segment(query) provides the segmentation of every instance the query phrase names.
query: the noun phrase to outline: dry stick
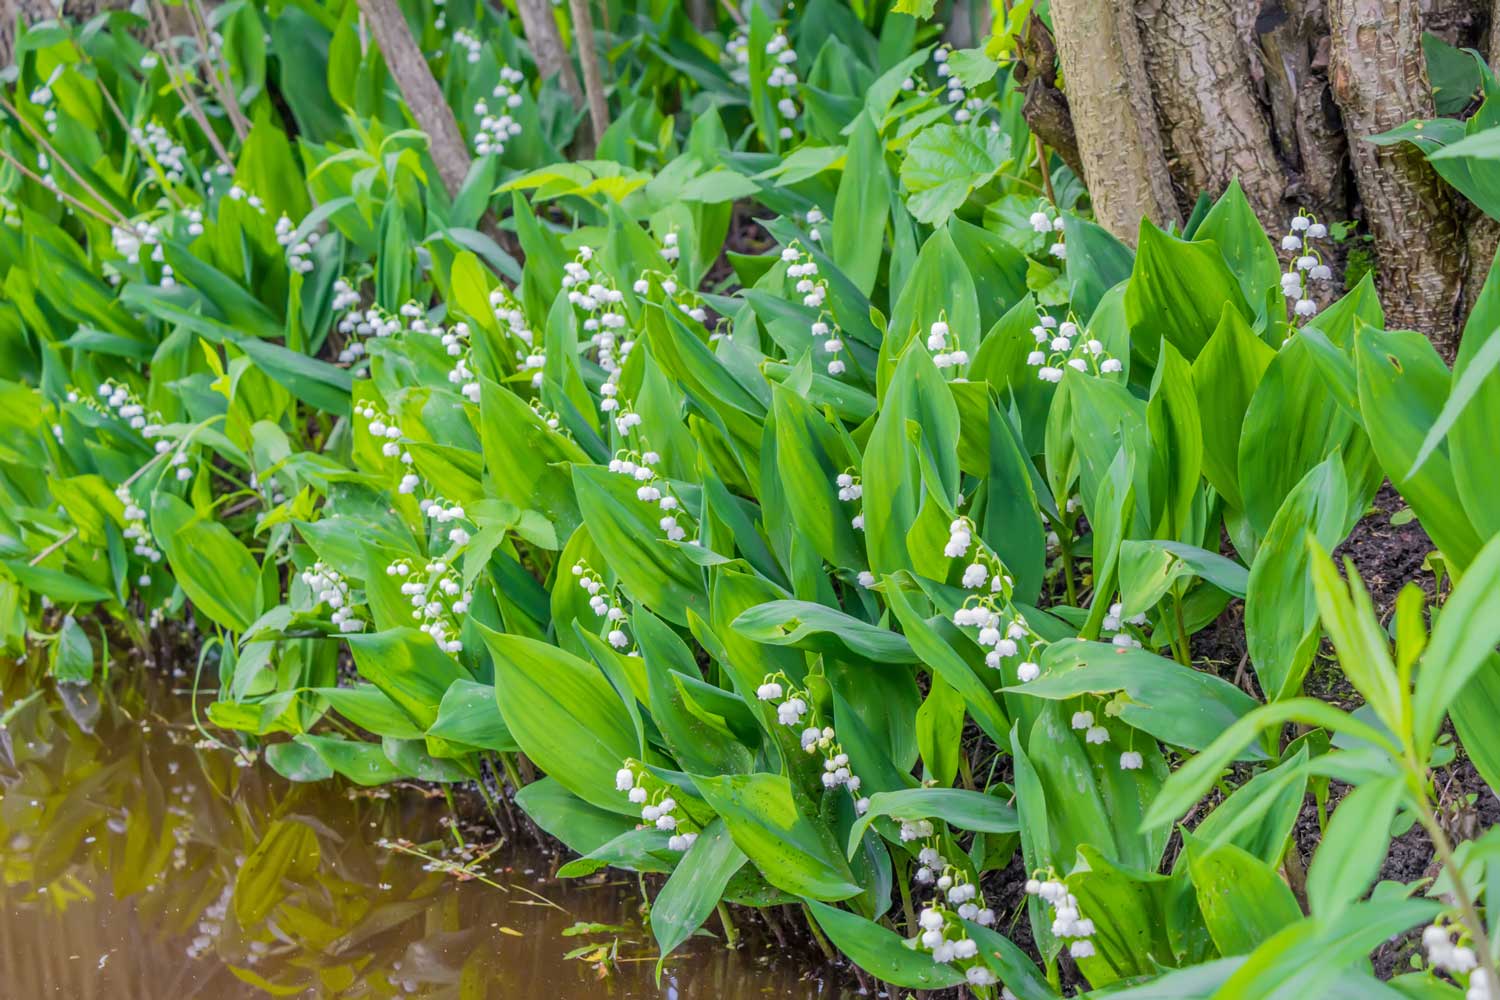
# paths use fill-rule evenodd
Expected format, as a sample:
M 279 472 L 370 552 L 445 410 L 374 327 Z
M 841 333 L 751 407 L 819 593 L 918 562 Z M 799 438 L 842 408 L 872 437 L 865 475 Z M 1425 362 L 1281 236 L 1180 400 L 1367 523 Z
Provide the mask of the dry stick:
M 136 146 L 144 159 L 151 163 L 161 176 L 162 181 L 166 180 L 153 151 L 143 138 L 138 138 L 134 127 L 130 122 L 101 78 L 96 78 L 101 93 L 123 130 L 128 140 Z M 186 206 L 184 201 L 170 182 L 164 182 L 162 186 L 163 191 L 179 208 Z M 75 42 L 75 48 L 84 60 L 92 63 L 85 50 Z
M 1035 150 L 1038 158 L 1039 168 L 1042 176 L 1045 193 L 1047 198 L 1056 210 L 1056 199 L 1050 173 L 1050 168 L 1045 147 L 1040 137 L 1034 135 Z
M 20 122 L 23 127 L 44 150 L 51 162 L 61 165 L 70 177 L 104 206 L 114 213 L 119 222 L 110 225 L 122 225 L 128 229 L 131 223 L 125 216 L 80 174 L 74 168 L 65 157 L 61 156 L 45 137 L 41 131 L 37 129 L 4 97 L 0 95 L 0 107 Z
M 160 34 L 161 40 L 157 49 L 167 62 L 169 73 L 169 81 L 191 116 L 205 135 L 223 165 L 232 171 L 233 162 L 227 149 L 222 143 L 190 88 L 186 83 L 186 74 L 171 52 L 170 35 L 165 29 L 165 13 L 159 10 L 156 4 L 147 4 L 149 22 L 153 29 L 157 29 L 157 17 L 160 16 L 162 27 L 152 33 Z
M 734 5 L 733 0 L 721 0 L 722 5 L 736 23 L 741 26 L 746 25 L 746 20 L 742 12 Z
M 358 0 L 388 66 L 420 129 L 428 136 L 434 161 L 450 197 L 458 192 L 469 171 L 471 160 L 455 117 L 414 38 L 396 0 Z
M 597 146 L 609 124 L 608 111 L 594 43 L 592 17 L 590 9 L 590 0 L 570 0 L 574 33 L 576 37 L 593 133 L 593 145 Z
M 86 203 L 50 185 L 40 176 L 26 167 L 9 152 L 0 147 L 0 159 L 8 163 L 24 176 L 38 184 L 51 193 L 59 200 L 71 207 L 90 215 L 112 229 L 120 228 L 120 223 L 104 215 Z
M 215 50 L 207 33 L 207 19 L 198 0 L 190 0 L 188 7 L 195 34 L 206 59 L 211 59 L 207 71 L 234 130 L 241 143 L 248 137 L 250 125 L 233 91 L 228 67 L 221 50 L 217 50 L 217 58 L 214 58 Z

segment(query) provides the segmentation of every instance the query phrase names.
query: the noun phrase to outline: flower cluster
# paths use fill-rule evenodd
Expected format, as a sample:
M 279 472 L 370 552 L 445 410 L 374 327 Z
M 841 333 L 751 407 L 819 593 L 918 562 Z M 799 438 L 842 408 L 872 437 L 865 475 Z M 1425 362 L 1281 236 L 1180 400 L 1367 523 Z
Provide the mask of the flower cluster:
M 982 592 L 966 598 L 964 604 L 954 611 L 952 621 L 956 627 L 977 629 L 976 643 L 986 650 L 985 662 L 990 669 L 999 669 L 1004 662 L 1019 657 L 1016 676 L 1025 684 L 1040 675 L 1038 659 L 1045 642 L 1029 625 L 1012 601 L 1013 582 L 999 558 L 982 545 L 965 569 L 961 581 L 963 588 Z M 950 538 L 944 552 L 952 559 L 966 556 L 972 542 L 972 524 L 967 517 L 960 517 L 950 525 Z
M 794 137 L 791 124 L 801 113 L 795 98 L 798 77 L 794 67 L 798 56 L 786 35 L 778 30 L 776 34 L 765 46 L 765 53 L 774 63 L 764 83 L 776 99 L 775 105 L 779 116 L 786 122 L 778 128 L 778 136 L 785 141 Z
M 519 108 L 523 100 L 519 85 L 524 82 L 524 74 L 508 66 L 501 66 L 500 71 L 500 81 L 493 90 L 491 96 L 501 104 L 501 110 L 492 114 L 489 104 L 481 99 L 474 104 L 474 113 L 480 116 L 479 126 L 473 140 L 476 155 L 503 154 L 507 141 L 522 133 L 522 125 L 512 117 L 511 112 Z
M 820 209 L 815 206 L 806 211 L 805 221 L 809 228 L 808 236 L 811 241 L 817 243 L 822 243 L 822 233 L 817 227 L 828 219 Z
M 637 483 L 636 496 L 642 502 L 655 504 L 664 512 L 657 524 L 671 542 L 688 540 L 689 544 L 698 544 L 697 539 L 687 540 L 688 532 L 679 521 L 679 517 L 687 517 L 680 500 L 672 490 L 668 479 L 657 474 L 654 467 L 661 459 L 659 453 L 648 449 L 639 452 L 621 448 L 611 459 L 607 467 L 610 472 L 631 477 Z M 627 408 L 616 415 L 617 430 L 624 436 L 642 423 L 639 414 Z M 644 436 L 637 430 L 636 437 L 644 441 Z
M 465 648 L 457 636 L 461 628 L 460 621 L 468 612 L 473 594 L 464 590 L 461 579 L 448 561 L 442 559 L 430 560 L 419 570 L 408 559 L 400 559 L 387 566 L 385 572 L 389 576 L 403 579 L 399 589 L 408 599 L 412 608 L 411 616 L 421 630 L 429 634 L 444 652 L 457 653 Z
M 594 255 L 592 248 L 582 245 L 575 260 L 565 264 L 565 274 L 562 280 L 563 287 L 568 289 L 568 301 L 585 314 L 581 328 L 590 335 L 590 343 L 596 349 L 599 366 L 612 376 L 611 385 L 617 384 L 618 374 L 635 342 L 627 335 L 619 334 L 629 325 L 624 309 L 624 294 L 615 287 L 607 274 L 592 272 L 588 266 Z
M 480 62 L 483 50 L 483 44 L 480 39 L 464 29 L 460 28 L 455 30 L 451 37 L 455 45 L 464 51 L 464 59 L 471 64 Z
M 667 786 L 650 775 L 634 761 L 626 760 L 616 774 L 616 790 L 627 794 L 631 803 L 642 805 L 641 814 L 643 825 L 650 824 L 658 830 L 671 833 L 668 843 L 669 850 L 687 851 L 697 839 L 698 833 L 687 828 L 690 821 L 685 814 L 679 812 L 679 805 L 670 794 Z
M 54 102 L 54 94 L 52 87 L 62 72 L 66 64 L 59 64 L 53 70 L 46 82 L 31 91 L 28 98 L 32 104 L 43 110 L 43 120 L 47 131 L 50 135 L 56 132 L 58 125 L 58 117 Z
M 844 750 L 832 726 L 818 724 L 809 691 L 795 688 L 783 673 L 768 674 L 756 691 L 757 698 L 762 701 L 777 703 L 778 723 L 795 729 L 807 721 L 799 736 L 800 745 L 806 753 L 823 755 L 822 785 L 828 790 L 844 787 L 853 799 L 856 813 L 862 815 L 869 810 L 869 798 L 859 794 L 863 782 L 852 770 L 849 756 Z
M 154 545 L 147 523 L 147 512 L 137 504 L 127 485 L 122 485 L 115 489 L 115 494 L 123 506 L 123 516 L 125 523 L 123 537 L 132 543 L 132 550 L 134 554 L 154 564 L 160 562 L 162 554 Z M 140 586 L 150 586 L 150 575 L 144 575 L 137 581 Z
M 625 630 L 626 612 L 616 600 L 613 592 L 606 584 L 602 576 L 592 569 L 585 560 L 580 560 L 571 567 L 571 574 L 578 579 L 579 586 L 590 594 L 589 604 L 596 614 L 604 619 L 609 629 L 605 639 L 616 649 L 623 649 L 630 645 L 630 639 Z
M 945 98 L 954 109 L 954 120 L 961 124 L 973 120 L 986 106 L 985 99 L 971 94 L 964 84 L 955 74 L 949 60 L 951 49 L 945 45 L 933 50 L 932 59 L 936 65 L 935 70 L 946 91 Z
M 1038 368 L 1038 376 L 1042 381 L 1059 383 L 1068 369 L 1097 375 L 1118 373 L 1124 368 L 1120 360 L 1105 355 L 1103 342 L 1092 338 L 1084 338 L 1074 322 L 1066 320 L 1059 325 L 1055 318 L 1043 315 L 1031 331 L 1037 347 L 1028 355 L 1027 364 Z
M 332 609 L 331 620 L 342 633 L 361 632 L 367 623 L 354 613 L 351 589 L 342 575 L 322 561 L 318 561 L 301 573 L 301 578 L 313 596 L 314 605 L 328 605 Z
M 1064 227 L 1064 221 L 1061 215 L 1052 216 L 1043 208 L 1033 212 L 1029 218 L 1030 224 L 1034 232 L 1055 236 L 1054 242 L 1050 245 L 1049 250 L 1050 255 L 1061 260 L 1066 258 L 1066 246 L 1063 235 Z
M 471 534 L 462 524 L 468 517 L 462 505 L 452 504 L 445 507 L 440 499 L 432 498 L 424 498 L 419 505 L 424 515 L 432 519 L 437 527 L 439 534 L 446 534 L 447 541 L 453 545 L 460 547 L 468 544 L 471 539 Z
M 926 346 L 932 354 L 935 366 L 941 370 L 959 368 L 968 364 L 970 359 L 967 352 L 959 347 L 957 337 L 952 334 L 945 318 L 941 318 L 930 326 Z
M 368 430 L 372 438 L 381 441 L 381 453 L 387 457 L 400 457 L 403 464 L 410 465 L 412 461 L 411 456 L 402 449 L 400 442 L 403 435 L 399 427 L 392 422 L 390 417 L 378 410 L 371 404 L 366 403 L 362 408 L 357 406 L 355 412 L 368 421 Z
M 1115 602 L 1110 605 L 1107 616 L 1103 619 L 1102 626 L 1104 631 L 1115 633 L 1111 640 L 1114 645 L 1127 648 L 1139 648 L 1143 644 L 1124 626 L 1142 627 L 1148 622 L 1145 612 L 1128 617 L 1123 617 L 1123 603 Z
M 1061 939 L 1072 939 L 1069 943 L 1069 954 L 1076 959 L 1093 956 L 1095 952 L 1091 939 L 1095 932 L 1093 921 L 1082 916 L 1078 901 L 1068 890 L 1065 884 L 1048 874 L 1045 880 L 1034 877 L 1028 880 L 1025 886 L 1026 894 L 1040 898 L 1053 908 L 1053 921 L 1051 929 L 1054 936 Z
M 1293 253 L 1293 259 L 1288 269 L 1281 277 L 1281 288 L 1286 298 L 1294 300 L 1293 311 L 1296 316 L 1305 319 L 1314 315 L 1318 308 L 1312 297 L 1309 282 L 1329 283 L 1332 279 L 1332 269 L 1324 262 L 1321 250 L 1314 245 L 1314 241 L 1327 238 L 1328 228 L 1304 210 L 1290 220 L 1290 231 L 1281 239 L 1281 250 Z
M 312 271 L 314 266 L 310 258 L 313 248 L 320 239 L 320 233 L 313 231 L 298 239 L 297 228 L 288 216 L 282 213 L 275 226 L 277 243 L 286 249 L 288 267 L 293 273 L 306 274 Z
M 998 981 L 994 973 L 981 961 L 973 961 L 979 957 L 978 943 L 969 937 L 962 921 L 970 920 L 983 926 L 991 926 L 995 920 L 995 913 L 985 905 L 982 895 L 963 869 L 950 866 L 935 881 L 940 896 L 928 902 L 918 917 L 917 946 L 931 953 L 935 963 L 966 963 L 964 970 L 966 982 L 976 986 L 990 986 Z M 942 861 L 935 847 L 925 847 L 920 856 L 924 863 L 923 870 L 932 871 L 927 861 Z
M 862 508 L 862 483 L 860 477 L 847 470 L 837 476 L 835 482 L 838 489 L 838 497 L 840 501 L 848 503 L 861 503 L 860 509 L 851 519 L 851 525 L 855 530 L 864 531 L 865 523 Z M 873 584 L 873 575 L 871 575 L 871 584 Z
M 154 120 L 132 130 L 132 137 L 152 158 L 170 183 L 180 183 L 186 175 L 187 149 L 175 140 L 165 127 Z

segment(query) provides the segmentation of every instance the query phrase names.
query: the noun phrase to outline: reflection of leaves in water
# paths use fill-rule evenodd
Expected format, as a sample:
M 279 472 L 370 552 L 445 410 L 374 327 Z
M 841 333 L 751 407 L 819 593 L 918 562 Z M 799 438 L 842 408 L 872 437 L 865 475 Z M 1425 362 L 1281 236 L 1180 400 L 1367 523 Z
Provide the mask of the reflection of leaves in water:
M 422 985 L 456 982 L 477 943 L 474 932 L 456 932 L 431 917 L 444 878 L 373 847 L 378 834 L 396 832 L 395 813 L 383 799 L 324 801 L 336 787 L 289 786 L 233 765 L 225 752 L 195 748 L 195 731 L 152 715 L 152 703 L 138 691 L 123 691 L 113 704 L 69 693 L 30 697 L 12 706 L 0 735 L 0 868 L 7 920 L 69 921 L 69 951 L 88 955 L 88 981 L 138 982 L 141 960 L 165 962 L 155 973 L 182 965 L 182 951 L 173 960 L 166 939 L 146 950 L 111 947 L 110 926 L 69 920 L 68 910 L 112 895 L 131 900 L 134 922 L 163 930 L 163 938 L 184 938 L 189 959 L 213 953 L 239 981 L 272 995 L 338 996 L 357 987 L 361 996 L 395 997 Z M 5 955 L 6 976 L 25 976 L 25 954 Z M 26 686 L 22 669 L 12 667 L 0 687 L 9 692 Z

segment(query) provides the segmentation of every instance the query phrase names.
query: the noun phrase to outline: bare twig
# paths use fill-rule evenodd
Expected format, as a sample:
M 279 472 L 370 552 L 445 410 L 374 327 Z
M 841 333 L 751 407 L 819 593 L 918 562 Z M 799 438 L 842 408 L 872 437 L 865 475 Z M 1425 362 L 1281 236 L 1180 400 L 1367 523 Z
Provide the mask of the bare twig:
M 169 33 L 166 29 L 165 13 L 161 11 L 158 3 L 149 3 L 147 8 L 151 24 L 160 38 L 157 48 L 167 63 L 169 81 L 183 102 L 186 109 L 205 135 L 223 165 L 232 170 L 233 166 L 232 158 L 209 121 L 207 116 L 186 82 L 187 75 L 172 53 Z
M 249 134 L 250 124 L 239 105 L 238 98 L 233 91 L 228 65 L 220 50 L 216 51 L 208 34 L 207 19 L 198 0 L 189 0 L 188 7 L 195 34 L 205 58 L 209 60 L 207 74 L 214 85 L 221 105 L 225 110 L 239 140 L 243 143 Z
M 103 206 L 113 213 L 118 221 L 112 221 L 110 225 L 122 225 L 128 228 L 130 224 L 128 219 L 78 172 L 73 167 L 48 141 L 42 132 L 34 127 L 15 107 L 8 99 L 0 95 L 0 107 L 13 116 L 43 149 L 51 162 L 61 166 L 73 180 L 81 186 Z

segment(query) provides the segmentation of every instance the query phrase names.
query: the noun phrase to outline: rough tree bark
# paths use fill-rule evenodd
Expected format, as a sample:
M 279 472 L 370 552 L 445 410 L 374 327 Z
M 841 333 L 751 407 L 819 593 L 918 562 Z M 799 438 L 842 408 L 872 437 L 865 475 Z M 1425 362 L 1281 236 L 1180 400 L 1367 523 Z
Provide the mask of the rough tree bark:
M 1413 146 L 1377 147 L 1367 137 L 1435 112 L 1420 40 L 1425 29 L 1460 47 L 1486 44 L 1494 62 L 1500 59 L 1500 0 L 1066 0 L 1053 0 L 1052 17 L 1067 95 L 1031 101 L 1030 85 L 1046 78 L 1046 66 L 1030 64 L 1026 115 L 1040 137 L 1074 135 L 1099 220 L 1122 238 L 1133 237 L 1139 215 L 1180 219 L 1200 192 L 1215 196 L 1237 176 L 1253 208 L 1274 236 L 1297 209 L 1306 206 L 1326 220 L 1363 219 L 1374 238 L 1377 277 L 1391 326 L 1419 329 L 1450 359 L 1456 349 L 1459 311 L 1474 296 L 1490 265 L 1500 228 L 1452 193 Z M 1164 198 L 1157 167 L 1172 181 Z M 1026 53 L 1022 59 L 1045 59 L 1045 53 Z
M 1420 329 L 1451 360 L 1457 348 L 1456 312 L 1460 298 L 1464 245 L 1453 196 L 1418 149 L 1408 144 L 1377 146 L 1362 139 L 1395 127 L 1414 117 L 1433 117 L 1435 110 L 1420 44 L 1422 27 L 1416 0 L 1330 0 L 1330 78 L 1350 139 L 1351 160 L 1367 223 L 1376 240 L 1377 276 L 1390 327 Z
M 1239 33 L 1234 14 L 1237 0 L 1140 0 L 1135 6 L 1144 57 L 1144 69 L 1150 84 L 1180 203 L 1195 199 L 1199 191 L 1221 191 L 1237 176 L 1261 222 L 1272 229 L 1285 225 L 1286 175 L 1274 155 L 1269 124 L 1250 78 L 1249 47 Z
M 522 22 L 524 33 L 539 71 L 544 79 L 560 77 L 562 85 L 573 101 L 575 108 L 583 104 L 583 92 L 561 39 L 550 0 L 515 0 Z
M 1067 98 L 1058 87 L 1057 58 L 1054 38 L 1044 22 L 1033 13 L 1020 39 L 1019 58 L 1012 68 L 1016 82 L 1024 92 L 1023 114 L 1035 136 L 1048 148 L 1055 152 L 1080 179 L 1085 175 Z
M 1053 0 L 1051 7 L 1058 52 L 1065 73 L 1074 130 L 1096 217 L 1120 238 L 1133 242 L 1142 215 L 1161 225 L 1181 219 L 1145 79 L 1134 11 L 1113 0 Z
M 456 194 L 468 173 L 471 160 L 456 119 L 415 40 L 396 0 L 359 0 L 359 4 L 380 48 L 389 69 L 419 126 L 429 139 L 433 158 L 449 196 Z

